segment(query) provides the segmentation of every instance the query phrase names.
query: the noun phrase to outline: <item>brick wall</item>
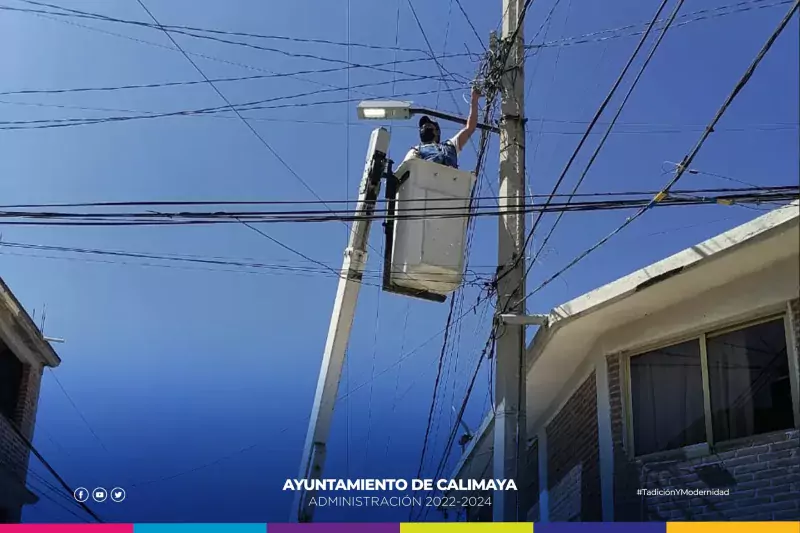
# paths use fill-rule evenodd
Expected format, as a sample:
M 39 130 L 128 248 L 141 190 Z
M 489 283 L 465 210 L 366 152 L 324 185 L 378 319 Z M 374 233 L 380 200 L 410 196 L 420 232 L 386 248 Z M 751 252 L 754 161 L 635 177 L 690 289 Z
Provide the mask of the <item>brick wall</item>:
M 524 484 L 519 488 L 520 492 L 520 506 L 524 510 L 523 517 L 527 517 L 528 521 L 538 521 L 539 517 L 539 510 L 538 506 L 539 498 L 539 477 L 538 440 L 534 440 L 528 449 L 526 464 L 526 468 L 523 476 Z
M 580 386 L 546 428 L 548 457 L 547 458 L 550 517 L 551 521 L 602 521 L 602 505 L 600 491 L 600 483 L 596 383 L 595 374 L 593 373 Z
M 614 516 L 616 521 L 642 521 L 640 510 L 642 500 L 636 496 L 636 492 L 641 486 L 636 465 L 627 460 L 625 449 L 625 433 L 623 403 L 621 384 L 621 358 L 618 354 L 607 357 L 610 412 L 614 465 L 614 481 L 613 485 L 614 501 Z
M 23 370 L 19 396 L 13 422 L 28 440 L 32 441 L 43 367 L 39 365 L 35 367 L 25 364 Z M 25 479 L 29 462 L 30 452 L 27 445 L 19 437 L 9 424 L 5 417 L 0 417 L 0 460 L 3 468 L 10 469 L 15 478 Z
M 745 521 L 800 520 L 800 432 L 795 430 L 772 433 L 732 443 L 717 445 L 714 454 L 694 459 L 683 458 L 655 461 L 630 460 L 627 456 L 621 378 L 621 360 L 619 355 L 608 356 L 608 370 L 614 462 L 614 497 L 615 519 L 619 521 Z M 689 496 L 683 495 L 637 496 L 637 489 L 682 489 L 717 489 L 730 490 L 730 496 Z M 795 340 L 800 339 L 800 300 L 791 301 Z M 795 346 L 794 354 L 800 353 L 800 346 Z

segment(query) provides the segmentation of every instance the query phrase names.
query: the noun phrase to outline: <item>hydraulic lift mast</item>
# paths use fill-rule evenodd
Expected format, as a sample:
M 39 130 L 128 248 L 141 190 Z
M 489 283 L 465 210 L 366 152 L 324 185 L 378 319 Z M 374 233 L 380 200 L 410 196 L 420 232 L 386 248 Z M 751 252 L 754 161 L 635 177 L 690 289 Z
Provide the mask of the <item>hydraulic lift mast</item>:
M 326 456 L 326 449 L 344 361 L 348 344 L 367 257 L 367 248 L 373 213 L 380 192 L 381 180 L 386 169 L 390 134 L 385 128 L 379 128 L 372 131 L 356 208 L 356 219 L 352 224 L 349 243 L 345 253 L 321 367 L 298 479 L 316 480 L 321 478 Z M 315 491 L 298 491 L 292 510 L 291 522 L 310 522 L 313 518 L 314 506 L 309 505 Z

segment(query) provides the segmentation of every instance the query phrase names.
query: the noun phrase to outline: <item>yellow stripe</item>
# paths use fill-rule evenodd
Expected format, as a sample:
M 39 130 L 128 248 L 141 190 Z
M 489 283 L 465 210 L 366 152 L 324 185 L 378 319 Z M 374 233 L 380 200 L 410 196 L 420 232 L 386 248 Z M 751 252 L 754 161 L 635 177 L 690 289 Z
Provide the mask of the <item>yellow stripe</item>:
M 690 523 L 667 523 L 667 533 L 796 533 L 800 532 L 800 522 L 720 522 Z
M 425 523 L 411 523 L 407 524 L 400 524 L 400 532 L 403 533 L 533 533 L 534 529 L 534 523 Z

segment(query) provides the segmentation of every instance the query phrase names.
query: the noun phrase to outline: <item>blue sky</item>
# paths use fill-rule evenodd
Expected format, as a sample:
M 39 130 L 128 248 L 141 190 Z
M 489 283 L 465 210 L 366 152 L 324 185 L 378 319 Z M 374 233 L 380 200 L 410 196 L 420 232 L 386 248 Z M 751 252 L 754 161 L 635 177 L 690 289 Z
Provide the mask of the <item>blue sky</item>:
M 127 502 L 94 506 L 110 522 L 259 522 L 287 520 L 291 494 L 280 492 L 284 479 L 296 476 L 337 281 L 333 276 L 280 269 L 258 274 L 142 265 L 132 261 L 1 248 L 0 273 L 31 314 L 47 308 L 46 334 L 67 339 L 58 348 L 63 364 L 44 375 L 34 443 L 72 486 L 126 487 Z M 0 131 L 0 193 L 5 204 L 129 200 L 315 200 L 299 181 L 230 113 L 227 118 L 181 117 L 65 128 Z M 756 9 L 695 21 L 669 31 L 580 191 L 657 190 L 669 180 L 666 162 L 682 159 L 790 6 L 775 0 L 761 0 Z M 326 468 L 326 477 L 412 477 L 417 471 L 442 337 L 418 347 L 444 327 L 448 306 L 411 300 L 363 287 L 341 390 L 366 384 L 337 406 Z M 196 71 L 158 30 L 0 10 L 0 92 L 200 80 Z M 760 185 L 798 183 L 798 21 L 794 18 L 695 160 L 694 168 Z M 592 43 L 545 47 L 527 60 L 528 186 L 536 195 L 549 192 L 583 131 L 639 40 L 629 36 Z M 161 23 L 264 34 L 425 49 L 425 42 L 406 0 L 294 0 L 290 2 L 145 0 Z M 321 198 L 333 200 L 355 199 L 372 123 L 358 123 L 354 103 L 260 110 L 245 114 L 264 139 Z M 653 210 L 529 301 L 529 310 L 539 313 L 763 213 L 739 207 L 707 206 Z M 295 267 L 308 263 L 241 225 L 207 227 L 121 228 L 5 227 L 3 241 L 242 259 Z M 218 84 L 233 104 L 336 87 L 344 90 L 294 100 L 312 102 L 430 92 L 407 98 L 426 106 L 464 114 L 468 87 L 451 82 L 452 92 L 434 79 L 346 90 L 347 86 L 392 81 L 392 73 L 356 68 L 345 71 Z M 295 56 L 308 53 L 365 65 L 407 59 L 420 54 L 282 41 L 249 41 L 295 54 L 290 56 L 176 35 L 178 41 L 210 78 L 325 69 L 342 65 Z M 224 105 L 210 86 L 202 85 L 106 92 L 0 96 L 2 121 L 107 116 L 108 112 L 55 106 L 160 112 Z M 544 23 L 556 0 L 538 0 L 526 18 L 526 39 L 541 43 L 649 21 L 660 2 L 559 0 L 548 23 Z M 448 355 L 425 473 L 432 476 L 474 364 L 487 335 L 491 310 L 485 305 L 459 323 L 456 348 Z M 629 212 L 567 214 L 534 268 L 528 283 L 533 288 L 623 221 Z M 454 0 L 425 3 L 413 2 L 436 54 L 481 50 L 479 42 Z M 343 223 L 266 225 L 265 232 L 315 259 L 338 269 L 347 235 Z M 496 263 L 496 220 L 478 219 L 469 264 L 487 274 Z M 132 20 L 149 21 L 136 0 L 52 0 L 60 5 Z M 500 1 L 460 0 L 482 40 L 500 23 Z M 408 511 L 337 510 L 318 513 L 319 520 L 403 520 Z M 68 522 L 76 519 L 48 499 L 26 510 L 27 522 Z M 488 407 L 488 375 L 480 377 L 465 420 L 476 427 Z M 399 159 L 416 139 L 412 123 L 394 123 L 390 154 Z M 592 135 L 560 190 L 570 191 L 600 136 Z M 489 150 L 482 191 L 497 190 L 497 139 Z M 716 177 L 687 174 L 681 188 L 741 186 Z M 463 56 L 440 60 L 451 71 L 471 78 L 477 64 Z M 430 61 L 399 65 L 402 72 L 437 77 L 437 67 Z M 682 14 L 734 4 L 732 0 L 685 3 Z M 464 290 L 464 309 L 476 302 L 478 288 Z M 461 155 L 462 168 L 474 167 L 474 150 Z M 376 225 L 371 246 L 380 250 L 382 233 Z M 539 231 L 543 237 L 556 215 L 546 216 Z M 367 268 L 378 271 L 381 259 L 374 252 Z M 0 6 L 33 7 L 16 0 L 2 0 Z M 48 489 L 35 477 L 29 482 L 40 492 Z M 53 482 L 34 460 L 34 472 Z M 603 120 L 614 114 L 616 97 Z

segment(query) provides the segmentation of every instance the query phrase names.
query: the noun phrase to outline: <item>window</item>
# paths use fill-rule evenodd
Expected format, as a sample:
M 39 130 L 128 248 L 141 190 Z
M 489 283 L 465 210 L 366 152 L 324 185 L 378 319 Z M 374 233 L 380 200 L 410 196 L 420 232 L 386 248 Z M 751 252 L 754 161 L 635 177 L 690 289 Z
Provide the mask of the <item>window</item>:
M 631 389 L 631 400 L 635 449 L 637 455 L 648 454 L 705 442 L 705 428 L 700 345 L 696 340 L 633 357 L 630 361 Z
M 0 416 L 5 415 L 8 419 L 14 420 L 21 385 L 23 369 L 23 364 L 4 344 L 0 343 Z
M 711 333 L 689 341 L 634 356 L 629 359 L 629 385 L 630 435 L 635 456 L 646 455 L 703 443 L 722 442 L 791 428 L 795 425 L 789 363 L 784 321 L 781 317 L 716 333 Z
M 786 339 L 783 319 L 778 319 L 716 336 L 707 338 L 707 351 L 711 407 L 714 439 L 720 441 L 735 439 L 793 427 L 793 413 Z

